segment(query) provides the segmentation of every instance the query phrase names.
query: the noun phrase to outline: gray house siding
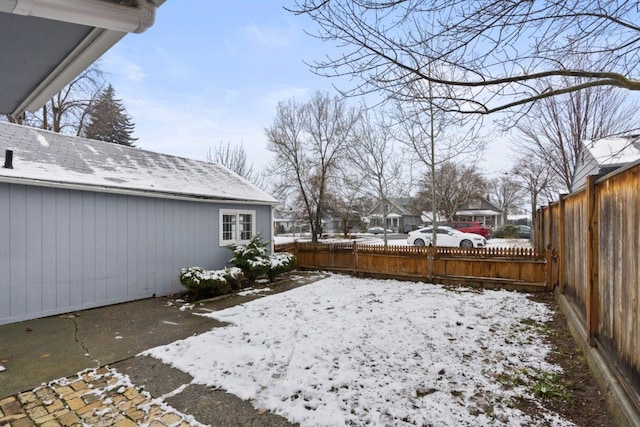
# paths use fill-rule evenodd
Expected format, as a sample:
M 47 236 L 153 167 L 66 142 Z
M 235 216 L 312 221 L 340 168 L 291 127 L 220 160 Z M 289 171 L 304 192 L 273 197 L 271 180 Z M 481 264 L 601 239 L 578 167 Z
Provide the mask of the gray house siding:
M 271 206 L 234 203 L 198 202 L 15 184 L 0 183 L 0 324 L 8 323 L 159 295 L 168 295 L 182 290 L 178 277 L 180 268 L 197 265 L 209 269 L 223 268 L 230 257 L 230 251 L 219 243 L 219 209 L 256 210 L 256 231 L 267 238 L 271 236 Z
M 576 191 L 584 187 L 586 178 L 588 175 L 597 174 L 600 167 L 598 163 L 594 157 L 583 146 L 583 151 L 586 151 L 582 155 L 575 170 L 572 182 L 572 188 L 569 190 L 572 192 Z

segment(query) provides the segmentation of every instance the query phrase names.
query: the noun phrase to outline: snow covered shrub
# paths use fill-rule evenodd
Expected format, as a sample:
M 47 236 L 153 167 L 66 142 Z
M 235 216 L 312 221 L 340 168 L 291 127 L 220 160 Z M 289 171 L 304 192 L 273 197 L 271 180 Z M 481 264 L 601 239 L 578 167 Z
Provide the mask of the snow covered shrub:
M 229 248 L 235 254 L 229 262 L 242 270 L 246 278 L 252 281 L 262 276 L 267 276 L 270 281 L 274 281 L 277 276 L 294 268 L 296 264 L 296 258 L 292 254 L 284 253 L 270 254 L 267 248 L 268 242 L 261 242 L 258 234 L 246 245 L 234 245 Z
M 233 255 L 230 261 L 234 266 L 240 268 L 248 279 L 252 281 L 259 277 L 267 274 L 269 270 L 269 258 L 267 246 L 267 242 L 260 242 L 260 235 L 255 235 L 247 245 L 232 245 L 228 248 L 232 251 Z
M 284 253 L 277 253 L 270 255 L 269 259 L 269 263 L 270 267 L 268 273 L 269 280 L 273 282 L 277 276 L 283 273 L 290 271 L 295 268 L 296 262 L 296 258 L 293 254 L 282 252 Z
M 225 276 L 225 270 L 205 270 L 200 267 L 191 267 L 189 268 L 183 268 L 180 273 L 180 280 L 183 286 L 192 294 L 195 299 L 199 299 L 221 295 L 231 292 L 231 286 Z
M 244 277 L 244 275 L 241 269 L 237 267 L 226 267 L 224 271 L 223 275 L 233 291 L 242 289 L 242 284 Z

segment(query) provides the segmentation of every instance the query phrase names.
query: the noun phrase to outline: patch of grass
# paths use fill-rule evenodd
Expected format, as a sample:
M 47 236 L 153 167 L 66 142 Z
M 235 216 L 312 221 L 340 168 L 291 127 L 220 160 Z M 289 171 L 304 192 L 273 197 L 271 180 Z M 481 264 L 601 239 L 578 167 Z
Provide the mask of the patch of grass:
M 447 291 L 459 294 L 468 293 L 472 293 L 481 294 L 485 291 L 483 289 L 475 286 L 463 284 L 456 284 L 458 285 L 450 284 L 445 284 L 441 286 Z
M 525 385 L 530 382 L 528 379 L 530 375 L 526 369 L 522 368 L 523 369 L 518 369 L 512 372 L 504 372 L 499 374 L 495 377 L 498 382 L 508 389 L 512 389 L 521 386 Z
M 558 373 L 539 371 L 534 375 L 533 380 L 530 386 L 533 393 L 536 397 L 546 399 L 558 399 L 564 402 L 571 402 L 572 398 L 572 395 L 570 391 L 563 383 L 561 377 Z

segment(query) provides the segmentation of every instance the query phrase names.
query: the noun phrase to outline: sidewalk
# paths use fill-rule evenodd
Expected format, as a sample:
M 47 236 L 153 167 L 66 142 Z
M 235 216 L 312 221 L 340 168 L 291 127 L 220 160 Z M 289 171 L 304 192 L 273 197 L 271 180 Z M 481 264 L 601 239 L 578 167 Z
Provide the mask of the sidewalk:
M 123 426 L 145 424 L 151 426 L 182 425 L 292 425 L 281 417 L 254 409 L 251 404 L 221 390 L 215 390 L 191 383 L 191 377 L 152 358 L 137 356 L 142 351 L 223 326 L 220 322 L 196 314 L 224 309 L 272 293 L 282 292 L 318 280 L 320 273 L 295 272 L 263 293 L 229 297 L 191 304 L 169 298 L 148 299 L 40 319 L 0 326 L 0 365 L 7 369 L 0 373 L 0 426 L 62 426 L 88 424 L 100 426 L 115 425 Z

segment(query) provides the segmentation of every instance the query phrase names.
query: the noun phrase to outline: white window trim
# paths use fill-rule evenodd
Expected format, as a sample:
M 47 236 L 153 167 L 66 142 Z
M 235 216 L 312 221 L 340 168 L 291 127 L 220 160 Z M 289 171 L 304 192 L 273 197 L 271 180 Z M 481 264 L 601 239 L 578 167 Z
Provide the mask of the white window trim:
M 239 221 L 240 215 L 245 214 L 251 214 L 251 233 L 253 238 L 257 234 L 256 229 L 256 210 L 224 209 L 220 209 L 219 214 L 219 238 L 220 246 L 226 246 L 234 244 L 246 244 L 251 240 L 239 240 L 240 226 Z M 224 215 L 235 215 L 236 219 L 235 235 L 233 239 L 229 240 L 223 240 L 223 219 Z

